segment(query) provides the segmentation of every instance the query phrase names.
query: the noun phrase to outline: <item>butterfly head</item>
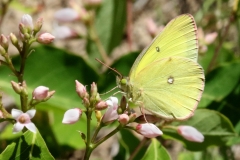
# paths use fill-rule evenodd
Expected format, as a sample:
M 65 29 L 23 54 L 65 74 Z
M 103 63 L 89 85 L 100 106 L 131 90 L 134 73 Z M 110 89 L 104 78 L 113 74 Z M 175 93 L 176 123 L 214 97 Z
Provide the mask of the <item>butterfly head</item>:
M 127 92 L 129 89 L 129 78 L 127 77 L 117 76 L 117 79 L 116 79 L 118 87 L 124 92 Z

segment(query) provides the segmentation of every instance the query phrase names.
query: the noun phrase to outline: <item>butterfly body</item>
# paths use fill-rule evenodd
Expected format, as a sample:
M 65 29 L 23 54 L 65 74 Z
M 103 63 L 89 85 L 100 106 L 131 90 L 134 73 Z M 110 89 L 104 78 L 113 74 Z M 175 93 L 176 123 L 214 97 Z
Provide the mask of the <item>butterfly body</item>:
M 204 73 L 202 67 L 197 63 L 198 47 L 196 28 L 196 25 L 192 16 L 188 14 L 185 14 L 173 19 L 157 37 L 153 41 L 150 46 L 145 49 L 138 57 L 134 63 L 128 78 L 123 78 L 118 80 L 119 88 L 125 92 L 127 99 L 137 106 L 140 106 L 156 115 L 169 120 L 175 119 L 178 120 L 182 120 L 192 116 L 200 100 L 204 87 Z

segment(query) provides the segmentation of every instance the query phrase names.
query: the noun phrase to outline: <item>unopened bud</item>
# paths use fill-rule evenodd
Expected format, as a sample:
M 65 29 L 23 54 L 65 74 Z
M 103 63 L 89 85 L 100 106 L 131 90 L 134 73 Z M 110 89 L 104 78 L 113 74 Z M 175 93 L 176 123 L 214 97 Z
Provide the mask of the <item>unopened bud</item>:
M 101 101 L 101 97 L 100 97 L 99 93 L 97 93 L 96 98 L 96 102 L 100 102 Z
M 85 97 L 84 99 L 83 97 L 83 103 L 85 107 L 89 107 L 90 105 L 89 99 Z
M 22 90 L 21 86 L 19 85 L 20 84 L 13 81 L 11 81 L 11 83 L 12 87 L 17 94 L 20 94 Z
M 204 136 L 195 128 L 191 126 L 178 126 L 177 132 L 183 137 L 188 140 L 191 141 L 195 142 L 199 142 L 200 143 L 204 141 Z
M 134 122 L 137 116 L 137 114 L 136 113 L 132 113 L 129 117 L 129 123 Z
M 79 97 L 83 99 L 84 97 L 88 97 L 88 94 L 86 90 L 86 87 L 79 82 L 80 81 L 75 80 L 76 87 L 76 91 L 79 96 Z
M 0 119 L 3 118 L 4 118 L 2 111 L 0 109 Z
M 34 31 L 35 33 L 39 32 L 42 27 L 43 23 L 43 18 L 38 18 L 36 24 L 34 26 Z
M 59 26 L 55 27 L 52 33 L 55 37 L 57 39 L 65 39 L 77 37 L 78 35 L 76 31 L 66 26 Z
M 1 34 L 0 40 L 0 44 L 6 51 L 8 49 L 8 45 L 9 46 L 7 37 L 5 35 Z
M 158 127 L 151 123 L 147 123 L 143 124 L 139 124 L 136 126 L 136 130 L 137 132 L 145 137 L 150 138 L 154 138 L 163 134 L 162 132 Z
M 54 95 L 55 91 L 54 89 L 53 91 L 49 91 L 48 94 L 47 98 L 44 99 L 45 101 L 49 99 Z
M 24 27 L 24 24 L 20 23 L 19 25 L 19 29 L 22 34 L 24 34 L 28 32 L 27 28 Z
M 42 33 L 44 34 L 40 34 L 37 39 L 38 42 L 44 44 L 48 44 L 52 42 L 54 42 L 52 41 L 56 38 L 54 36 L 49 33 Z
M 28 94 L 26 81 L 23 81 L 21 85 L 22 87 L 21 95 L 22 93 L 22 95 L 26 95 L 27 97 Z
M 29 32 L 32 31 L 33 27 L 33 23 L 32 18 L 30 15 L 26 14 L 24 14 L 21 19 L 21 22 Z
M 44 86 L 40 86 L 36 88 L 35 89 L 32 94 L 34 100 L 41 101 L 48 97 L 49 88 Z
M 0 44 L 0 55 L 5 56 L 6 55 L 6 51 Z
M 12 33 L 10 33 L 10 39 L 12 43 L 14 46 L 18 46 L 18 40 L 16 36 Z
M 97 103 L 95 109 L 98 110 L 103 110 L 107 108 L 108 106 L 108 105 L 105 101 L 101 101 Z
M 96 99 L 97 93 L 97 87 L 94 81 L 91 85 L 91 97 L 92 99 Z
M 98 122 L 100 122 L 102 117 L 101 111 L 99 111 L 95 110 L 95 115 Z
M 78 108 L 73 108 L 75 109 L 69 109 L 69 110 L 65 112 L 64 117 L 62 121 L 62 123 L 67 124 L 73 124 L 77 122 L 81 116 L 82 112 L 82 110 Z
M 126 114 L 121 114 L 120 116 L 119 114 L 119 119 L 118 120 L 120 124 L 124 125 L 128 124 L 129 120 L 129 116 Z

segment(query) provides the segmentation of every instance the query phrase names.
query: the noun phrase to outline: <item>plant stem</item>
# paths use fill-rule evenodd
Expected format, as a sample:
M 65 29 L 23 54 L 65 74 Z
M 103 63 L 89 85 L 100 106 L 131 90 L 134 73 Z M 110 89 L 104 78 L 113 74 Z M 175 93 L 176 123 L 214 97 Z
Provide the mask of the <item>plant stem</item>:
M 91 108 L 88 107 L 86 112 L 87 120 L 87 138 L 86 145 L 86 149 L 84 157 L 84 160 L 88 160 L 89 159 L 91 154 L 93 150 L 90 137 L 92 135 L 90 134 L 91 128 L 91 120 L 92 112 Z
M 132 2 L 133 4 L 132 0 L 127 0 L 127 37 L 128 45 L 131 52 L 132 48 L 132 9 L 133 11 L 132 6 Z
M 207 69 L 207 73 L 209 73 L 212 69 L 214 66 L 216 62 L 217 57 L 218 57 L 220 52 L 219 52 L 225 39 L 227 36 L 230 26 L 235 20 L 236 19 L 235 12 L 232 12 L 232 13 L 229 18 L 229 21 L 226 27 L 225 28 L 223 35 L 219 38 L 219 43 L 217 47 L 214 52 L 213 58 L 211 60 Z
M 139 152 L 144 145 L 149 141 L 149 138 L 144 137 L 137 147 L 136 149 L 135 147 L 135 149 L 131 155 L 128 160 L 130 160 L 134 159 L 134 157 L 138 154 L 136 153 L 140 153 Z
M 120 130 L 122 129 L 122 127 L 119 123 L 119 126 L 107 135 L 99 140 L 93 145 L 93 149 L 94 149 L 102 143 L 112 136 Z
M 96 29 L 94 25 L 95 16 L 94 12 L 91 12 L 93 16 L 91 17 L 93 17 L 92 20 L 91 19 L 88 25 L 89 33 L 91 40 L 93 40 L 96 45 L 103 60 L 107 65 L 110 64 L 110 59 L 109 59 L 105 50 L 97 33 Z

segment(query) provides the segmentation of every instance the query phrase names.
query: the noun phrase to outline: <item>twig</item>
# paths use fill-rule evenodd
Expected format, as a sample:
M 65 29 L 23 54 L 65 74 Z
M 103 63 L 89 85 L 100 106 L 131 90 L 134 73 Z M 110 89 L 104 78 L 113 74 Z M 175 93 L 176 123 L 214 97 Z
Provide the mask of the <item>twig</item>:
M 132 0 L 127 0 L 127 37 L 128 45 L 131 52 L 132 49 Z
M 235 19 L 235 14 L 233 11 L 229 18 L 229 21 L 226 27 L 225 28 L 223 35 L 219 38 L 219 43 L 217 47 L 214 52 L 213 58 L 211 60 L 209 65 L 207 69 L 207 73 L 209 73 L 212 69 L 214 66 L 216 62 L 217 57 L 219 56 L 220 52 L 219 52 L 225 39 L 227 36 L 230 26 L 235 20 L 236 18 Z

